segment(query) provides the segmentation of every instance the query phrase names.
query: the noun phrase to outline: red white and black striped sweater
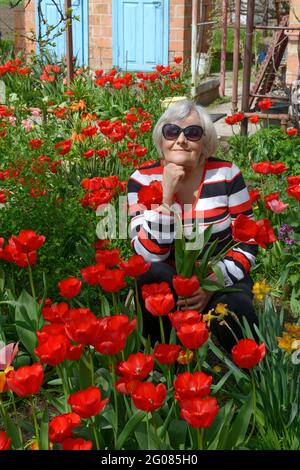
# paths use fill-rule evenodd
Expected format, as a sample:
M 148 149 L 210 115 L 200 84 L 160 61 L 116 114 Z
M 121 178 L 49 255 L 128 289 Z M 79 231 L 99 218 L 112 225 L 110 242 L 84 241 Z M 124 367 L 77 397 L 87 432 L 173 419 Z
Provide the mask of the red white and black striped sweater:
M 181 213 L 185 237 L 187 241 L 191 233 L 193 222 L 195 218 L 199 220 L 199 233 L 213 223 L 212 235 L 207 246 L 217 238 L 219 240 L 215 254 L 221 251 L 232 239 L 231 225 L 239 214 L 243 214 L 253 220 L 253 215 L 249 195 L 242 175 L 239 169 L 234 163 L 216 158 L 212 157 L 207 159 L 198 193 L 191 210 Z M 174 259 L 174 242 L 176 234 L 176 227 L 174 215 L 163 214 L 155 210 L 145 210 L 138 203 L 138 192 L 143 186 L 147 186 L 153 181 L 162 181 L 163 167 L 162 161 L 158 161 L 151 165 L 143 167 L 135 171 L 130 178 L 128 184 L 128 191 L 129 213 L 132 217 L 130 226 L 132 245 L 136 253 L 142 255 L 146 261 L 156 262 Z M 226 287 L 242 279 L 254 263 L 257 250 L 257 244 L 241 243 L 226 254 L 218 264 L 222 271 Z M 181 210 L 180 205 L 174 204 Z

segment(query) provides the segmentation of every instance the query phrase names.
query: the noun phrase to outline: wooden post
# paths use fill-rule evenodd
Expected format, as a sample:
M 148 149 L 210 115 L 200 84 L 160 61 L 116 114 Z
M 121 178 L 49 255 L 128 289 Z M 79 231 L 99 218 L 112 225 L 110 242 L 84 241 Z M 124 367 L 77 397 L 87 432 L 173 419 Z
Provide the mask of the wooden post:
M 245 43 L 244 60 L 243 87 L 242 96 L 242 102 L 241 111 L 245 113 L 249 111 L 249 102 L 250 88 L 251 74 L 252 52 L 252 41 L 254 20 L 254 16 L 255 0 L 248 0 L 247 7 L 246 39 Z M 248 120 L 246 117 L 241 123 L 241 135 L 247 135 L 248 127 Z
M 65 0 L 64 4 L 65 8 L 65 15 L 69 14 L 68 15 L 66 31 L 66 55 L 67 77 L 67 81 L 68 87 L 71 83 L 73 78 L 74 73 L 73 60 L 73 53 L 72 30 L 72 14 L 70 14 L 70 10 L 72 7 L 72 1 L 70 0 Z
M 197 58 L 197 22 L 198 4 L 198 0 L 192 0 L 192 15 L 191 36 L 192 34 L 191 43 L 191 64 L 192 86 L 192 91 L 191 89 L 192 98 L 194 98 L 196 94 L 196 88 L 197 72 L 196 68 Z
M 221 51 L 221 63 L 220 80 L 220 84 L 219 91 L 220 97 L 224 97 L 225 95 L 225 88 L 226 66 L 226 55 L 227 33 L 227 18 L 228 4 L 228 0 L 223 0 L 222 7 L 222 30 Z
M 235 0 L 235 19 L 234 40 L 233 61 L 232 84 L 232 105 L 231 110 L 233 115 L 238 109 L 238 80 L 239 58 L 239 52 L 240 30 L 240 20 L 241 0 Z

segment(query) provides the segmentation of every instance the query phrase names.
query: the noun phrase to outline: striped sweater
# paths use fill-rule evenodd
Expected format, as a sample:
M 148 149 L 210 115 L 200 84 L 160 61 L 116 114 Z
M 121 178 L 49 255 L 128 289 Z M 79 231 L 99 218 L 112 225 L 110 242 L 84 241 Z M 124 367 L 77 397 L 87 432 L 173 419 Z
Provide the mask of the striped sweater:
M 180 211 L 186 241 L 191 235 L 193 223 L 196 217 L 199 222 L 199 234 L 203 233 L 204 229 L 212 224 L 213 228 L 211 237 L 206 247 L 218 238 L 216 254 L 222 250 L 232 239 L 231 225 L 239 214 L 243 214 L 252 219 L 253 215 L 249 195 L 242 175 L 238 167 L 234 163 L 216 158 L 211 156 L 206 162 L 201 183 L 194 204 L 183 211 L 178 203 L 174 204 L 176 212 Z M 128 193 L 129 213 L 131 217 L 130 231 L 133 247 L 136 253 L 142 255 L 146 261 L 156 262 L 174 259 L 174 242 L 176 235 L 176 223 L 174 215 L 164 214 L 154 209 L 148 210 L 138 204 L 138 192 L 142 187 L 147 186 L 153 181 L 162 181 L 163 171 L 163 161 L 158 161 L 151 165 L 143 167 L 135 171 L 130 178 L 128 184 Z M 236 247 L 232 249 L 217 263 L 222 271 L 226 286 L 232 285 L 242 279 L 254 263 L 257 250 L 257 244 L 241 243 Z

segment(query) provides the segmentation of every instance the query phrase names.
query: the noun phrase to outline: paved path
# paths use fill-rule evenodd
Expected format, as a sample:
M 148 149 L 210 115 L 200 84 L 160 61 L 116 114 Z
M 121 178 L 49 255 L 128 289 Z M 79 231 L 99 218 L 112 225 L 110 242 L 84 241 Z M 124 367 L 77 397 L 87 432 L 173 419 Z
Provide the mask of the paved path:
M 206 107 L 206 108 L 210 114 L 222 114 L 231 115 L 231 107 L 232 85 L 232 73 L 227 71 L 226 75 L 226 79 L 225 94 L 226 98 L 230 98 L 229 102 L 220 103 L 216 102 L 216 104 L 213 103 Z M 217 131 L 218 137 L 225 138 L 233 135 L 232 128 L 233 127 L 225 123 L 225 118 L 223 118 L 214 123 Z M 240 79 L 238 89 L 238 106 L 240 111 L 241 104 L 242 82 Z M 249 122 L 248 127 L 248 132 L 252 134 L 256 132 L 256 126 Z M 237 125 L 233 126 L 235 134 L 239 134 L 240 128 L 238 123 Z M 218 74 L 214 74 L 211 78 L 217 78 L 220 76 Z

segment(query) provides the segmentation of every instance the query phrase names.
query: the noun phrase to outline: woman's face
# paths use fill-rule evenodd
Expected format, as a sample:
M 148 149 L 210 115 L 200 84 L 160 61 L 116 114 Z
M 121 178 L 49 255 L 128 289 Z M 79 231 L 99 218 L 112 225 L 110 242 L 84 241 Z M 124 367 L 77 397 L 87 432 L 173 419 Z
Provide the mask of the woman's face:
M 166 164 L 170 163 L 174 163 L 181 166 L 189 168 L 193 168 L 198 166 L 202 151 L 202 141 L 203 137 L 198 141 L 189 141 L 185 136 L 182 131 L 176 140 L 167 140 L 162 136 L 162 147 L 163 157 Z M 191 125 L 197 125 L 201 126 L 200 118 L 197 112 L 195 110 L 185 118 L 180 120 L 170 122 L 170 124 L 175 124 L 182 128 L 185 128 Z

